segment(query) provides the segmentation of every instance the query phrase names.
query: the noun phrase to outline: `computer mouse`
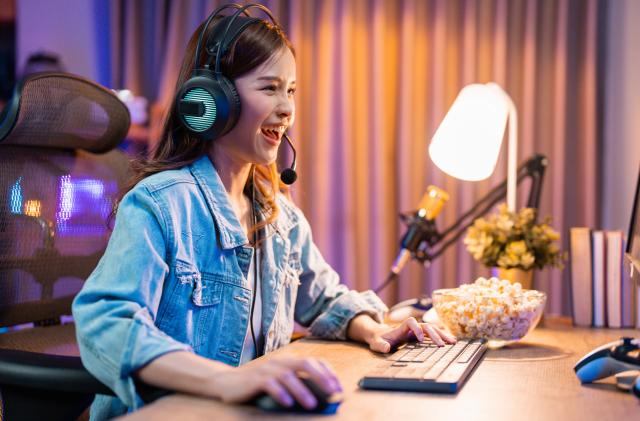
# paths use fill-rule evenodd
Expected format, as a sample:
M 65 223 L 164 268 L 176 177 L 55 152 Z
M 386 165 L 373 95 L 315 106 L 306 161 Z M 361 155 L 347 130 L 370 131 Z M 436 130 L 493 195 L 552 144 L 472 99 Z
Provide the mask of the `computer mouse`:
M 577 376 L 582 383 L 592 382 L 621 372 L 640 369 L 640 357 L 631 355 L 639 349 L 640 340 L 627 337 L 605 344 L 593 350 L 578 361 L 574 367 L 574 370 Z
M 307 377 L 298 377 L 308 389 L 312 392 L 316 399 L 317 403 L 316 407 L 312 409 L 306 409 L 301 404 L 296 401 L 293 406 L 289 407 L 284 406 L 279 403 L 268 394 L 262 394 L 255 398 L 253 402 L 257 407 L 265 411 L 274 412 L 310 413 L 319 414 L 335 414 L 342 401 L 342 394 L 336 393 L 332 394 L 328 394 L 319 387 L 314 381 Z

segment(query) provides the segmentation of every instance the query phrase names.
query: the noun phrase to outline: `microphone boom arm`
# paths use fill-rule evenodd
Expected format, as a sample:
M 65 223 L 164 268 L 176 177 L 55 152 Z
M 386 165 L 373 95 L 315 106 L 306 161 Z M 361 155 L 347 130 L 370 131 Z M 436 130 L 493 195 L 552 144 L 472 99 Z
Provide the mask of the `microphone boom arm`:
M 505 197 L 507 188 L 507 179 L 485 195 L 470 209 L 458 218 L 455 222 L 440 233 L 436 230 L 435 225 L 427 231 L 423 242 L 427 243 L 417 251 L 413 257 L 422 263 L 427 265 L 434 259 L 442 254 L 447 248 L 458 240 L 466 230 L 479 217 L 485 214 Z M 527 203 L 527 207 L 538 208 L 540 200 L 542 183 L 545 169 L 548 164 L 548 160 L 544 155 L 536 154 L 518 167 L 516 184 L 518 185 L 529 176 L 532 180 Z M 413 216 L 401 215 L 405 221 L 411 220 Z
M 406 213 L 400 215 L 408 227 L 408 231 L 415 230 L 412 236 L 412 244 L 401 244 L 406 261 L 410 258 L 416 259 L 427 267 L 432 260 L 439 256 L 450 246 L 456 242 L 468 227 L 472 225 L 475 219 L 485 214 L 495 205 L 505 198 L 507 189 L 507 179 L 486 194 L 470 209 L 462 215 L 451 225 L 442 232 L 438 232 L 433 220 L 426 220 L 420 217 L 418 212 Z M 527 207 L 538 208 L 540 200 L 542 184 L 545 169 L 548 164 L 548 159 L 543 155 L 537 154 L 518 167 L 516 185 L 520 184 L 525 178 L 530 177 L 532 181 L 529 192 Z M 379 293 L 397 278 L 401 268 L 396 268 L 394 264 L 386 279 L 379 286 L 374 289 L 374 293 Z M 415 246 L 416 241 L 418 244 L 411 256 L 405 246 Z

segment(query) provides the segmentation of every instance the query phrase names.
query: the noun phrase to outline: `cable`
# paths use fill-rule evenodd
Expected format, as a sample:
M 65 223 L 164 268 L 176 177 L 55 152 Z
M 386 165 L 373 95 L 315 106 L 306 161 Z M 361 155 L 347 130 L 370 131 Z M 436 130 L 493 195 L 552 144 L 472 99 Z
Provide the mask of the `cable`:
M 395 273 L 390 271 L 389 274 L 384 282 L 373 291 L 377 294 L 381 291 L 394 280 L 399 276 Z
M 253 260 L 253 267 L 254 273 L 253 286 L 252 299 L 250 311 L 250 329 L 255 352 L 255 358 L 261 356 L 261 352 L 258 348 L 253 324 L 253 320 L 256 297 L 257 293 L 258 273 L 258 254 L 257 231 L 255 228 L 257 224 L 257 216 L 255 212 L 255 166 L 251 173 L 252 181 L 251 207 L 252 217 L 253 241 L 254 245 Z

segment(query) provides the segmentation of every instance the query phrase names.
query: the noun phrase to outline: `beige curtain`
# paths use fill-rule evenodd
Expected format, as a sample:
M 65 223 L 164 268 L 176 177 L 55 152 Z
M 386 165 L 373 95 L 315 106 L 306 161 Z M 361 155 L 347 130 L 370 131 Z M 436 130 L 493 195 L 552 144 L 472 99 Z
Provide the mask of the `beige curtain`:
M 471 82 L 499 82 L 512 97 L 519 112 L 519 162 L 539 152 L 550 158 L 541 201 L 541 215 L 553 216 L 553 226 L 563 234 L 563 247 L 567 249 L 569 227 L 579 225 L 596 226 L 598 219 L 600 161 L 602 33 L 606 2 L 595 0 L 421 0 L 392 1 L 374 0 L 276 0 L 263 2 L 278 16 L 296 48 L 298 69 L 297 120 L 292 134 L 299 151 L 299 180 L 294 188 L 294 197 L 312 223 L 316 244 L 349 286 L 359 289 L 374 288 L 383 281 L 398 250 L 398 242 L 404 230 L 397 214 L 414 209 L 428 185 L 433 183 L 452 194 L 436 224 L 442 230 L 506 176 L 506 145 L 492 178 L 478 183 L 456 181 L 439 171 L 427 156 L 427 146 L 438 125 L 461 88 Z M 426 269 L 413 262 L 402 273 L 399 281 L 381 294 L 387 303 L 471 281 L 489 271 L 474 263 L 460 241 Z M 168 15 L 158 93 L 159 105 L 170 102 L 182 50 L 191 31 L 221 1 L 167 1 Z M 549 294 L 547 312 L 569 314 L 568 270 L 545 270 L 535 274 L 535 286 Z M 528 185 L 519 187 L 519 203 L 523 205 Z
M 459 90 L 468 83 L 496 81 L 510 93 L 519 111 L 519 161 L 541 152 L 550 158 L 541 201 L 541 214 L 553 216 L 554 225 L 563 235 L 563 243 L 566 249 L 568 228 L 577 225 L 596 226 L 598 203 L 600 108 L 598 64 L 601 57 L 598 34 L 604 6 L 596 1 L 463 1 L 439 0 L 431 1 L 313 1 L 290 2 L 288 31 L 297 49 L 299 89 L 296 131 L 300 152 L 300 181 L 296 188 L 296 198 L 311 221 L 319 248 L 349 284 L 359 289 L 378 286 L 386 276 L 404 229 L 396 215 L 414 208 L 429 184 L 436 184 L 452 194 L 437 222 L 440 230 L 448 226 L 475 201 L 506 176 L 506 158 L 502 156 L 493 177 L 484 183 L 459 182 L 443 174 L 430 162 L 426 150 L 431 137 Z M 426 269 L 414 263 L 405 269 L 398 283 L 382 294 L 388 303 L 469 281 L 488 271 L 473 262 L 460 241 Z M 568 271 L 546 270 L 536 274 L 536 286 L 549 294 L 548 312 L 568 314 Z M 527 184 L 520 187 L 520 204 L 524 204 Z

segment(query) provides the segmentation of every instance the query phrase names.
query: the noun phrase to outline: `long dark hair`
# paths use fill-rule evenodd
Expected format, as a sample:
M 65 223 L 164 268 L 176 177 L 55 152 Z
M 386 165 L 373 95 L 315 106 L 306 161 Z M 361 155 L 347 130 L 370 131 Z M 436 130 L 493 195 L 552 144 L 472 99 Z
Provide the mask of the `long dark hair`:
M 139 182 L 150 175 L 163 171 L 180 168 L 192 163 L 207 153 L 211 143 L 198 138 L 186 131 L 179 122 L 176 110 L 172 103 L 164 122 L 161 138 L 149 157 L 136 159 L 131 163 L 133 174 L 124 189 L 121 198 Z M 256 68 L 287 47 L 294 54 L 292 45 L 280 27 L 264 20 L 250 24 L 230 46 L 229 52 L 221 58 L 221 72 L 232 81 Z M 266 220 L 254 228 L 259 228 L 274 221 L 278 213 L 275 196 L 278 191 L 286 191 L 286 186 L 280 182 L 275 163 L 266 166 L 256 165 L 253 179 L 268 213 Z M 187 45 L 174 92 L 174 98 L 185 81 L 192 75 L 194 68 L 194 59 L 198 38 L 204 26 L 204 21 L 193 33 Z M 208 39 L 216 24 L 223 17 L 216 17 L 205 33 L 204 40 Z M 202 48 L 198 62 L 201 67 L 209 58 L 206 48 Z M 253 182 L 251 176 L 249 182 Z

